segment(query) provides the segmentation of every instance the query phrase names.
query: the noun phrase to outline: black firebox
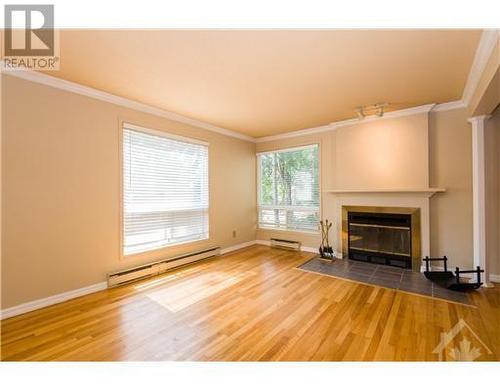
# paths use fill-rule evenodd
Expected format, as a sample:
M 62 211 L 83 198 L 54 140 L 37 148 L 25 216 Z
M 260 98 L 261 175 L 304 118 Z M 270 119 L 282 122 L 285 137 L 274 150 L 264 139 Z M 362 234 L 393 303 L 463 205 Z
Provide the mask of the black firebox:
M 348 212 L 348 255 L 350 259 L 411 269 L 412 267 L 412 248 L 411 215 L 407 214 L 376 213 L 362 212 Z

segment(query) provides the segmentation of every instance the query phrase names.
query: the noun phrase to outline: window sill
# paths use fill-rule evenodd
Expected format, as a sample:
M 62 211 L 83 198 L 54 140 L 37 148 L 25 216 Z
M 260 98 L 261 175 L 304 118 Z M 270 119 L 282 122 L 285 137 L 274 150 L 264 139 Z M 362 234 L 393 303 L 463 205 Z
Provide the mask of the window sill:
M 320 233 L 318 229 L 318 231 L 306 231 L 294 230 L 290 230 L 271 228 L 262 228 L 258 227 L 257 230 L 260 231 L 266 231 L 284 233 L 294 233 L 307 235 L 314 236 L 319 236 Z
M 134 261 L 155 259 L 160 258 L 171 255 L 173 251 L 174 252 L 182 251 L 182 249 L 187 248 L 194 246 L 200 246 L 204 243 L 210 242 L 210 238 L 204 238 L 190 241 L 175 243 L 155 249 L 147 250 L 135 253 L 125 254 L 122 253 L 121 258 L 122 261 Z

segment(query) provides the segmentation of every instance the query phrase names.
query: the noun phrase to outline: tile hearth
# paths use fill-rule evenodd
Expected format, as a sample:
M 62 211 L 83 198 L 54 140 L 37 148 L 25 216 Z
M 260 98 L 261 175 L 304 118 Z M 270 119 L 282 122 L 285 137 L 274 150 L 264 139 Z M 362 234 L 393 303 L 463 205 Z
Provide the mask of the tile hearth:
M 466 294 L 462 292 L 456 292 L 441 287 L 428 280 L 422 273 L 413 271 L 409 269 L 404 269 L 391 266 L 379 265 L 344 259 L 337 259 L 332 262 L 316 257 L 299 266 L 298 269 L 302 270 L 355 281 L 359 282 L 403 291 L 469 305 L 471 304 Z

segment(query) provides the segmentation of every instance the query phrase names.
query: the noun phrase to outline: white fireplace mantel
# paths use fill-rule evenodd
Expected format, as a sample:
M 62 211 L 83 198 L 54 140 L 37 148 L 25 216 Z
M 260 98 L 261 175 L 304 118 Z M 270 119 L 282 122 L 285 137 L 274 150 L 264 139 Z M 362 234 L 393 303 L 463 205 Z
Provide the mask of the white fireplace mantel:
M 341 194 L 348 194 L 357 195 L 367 194 L 365 195 L 373 194 L 377 194 L 381 195 L 386 194 L 392 196 L 401 196 L 424 197 L 431 197 L 437 193 L 441 193 L 447 190 L 443 188 L 390 188 L 388 189 L 330 189 L 325 191 L 326 193 Z
M 337 253 L 342 254 L 342 207 L 347 206 L 390 207 L 407 207 L 420 209 L 421 251 L 422 256 L 430 255 L 430 200 L 431 196 L 437 193 L 442 193 L 446 189 L 436 188 L 394 188 L 376 189 L 373 188 L 369 189 L 333 189 L 325 191 L 325 195 L 329 194 L 334 196 L 332 202 L 327 202 L 325 208 L 325 214 L 333 217 L 335 229 L 334 233 L 336 240 Z

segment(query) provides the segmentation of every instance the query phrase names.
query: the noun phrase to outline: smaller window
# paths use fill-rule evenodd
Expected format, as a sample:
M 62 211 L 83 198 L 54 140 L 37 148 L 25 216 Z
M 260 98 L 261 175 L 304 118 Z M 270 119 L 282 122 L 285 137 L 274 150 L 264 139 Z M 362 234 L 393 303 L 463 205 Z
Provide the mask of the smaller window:
M 258 187 L 258 218 L 259 228 L 317 232 L 319 220 L 319 171 L 318 144 L 284 150 L 261 153 L 257 155 L 259 180 Z

